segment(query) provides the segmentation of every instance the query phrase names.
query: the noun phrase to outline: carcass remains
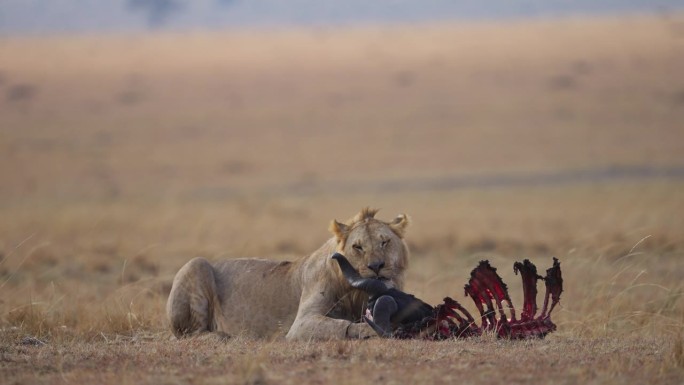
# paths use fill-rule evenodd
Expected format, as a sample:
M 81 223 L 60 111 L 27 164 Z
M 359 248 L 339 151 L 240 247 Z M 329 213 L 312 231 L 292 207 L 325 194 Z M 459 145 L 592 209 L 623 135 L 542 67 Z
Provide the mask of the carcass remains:
M 524 302 L 522 312 L 518 319 L 506 285 L 488 261 L 482 260 L 472 272 L 469 281 L 465 286 L 465 294 L 472 298 L 480 314 L 480 325 L 461 304 L 449 297 L 444 298 L 443 303 L 433 307 L 412 295 L 393 288 L 388 288 L 383 281 L 371 278 L 363 278 L 342 254 L 336 253 L 331 257 L 337 261 L 344 276 L 352 286 L 365 292 L 370 296 L 364 320 L 382 337 L 405 339 L 418 338 L 438 340 L 452 338 L 463 338 L 482 335 L 484 333 L 495 333 L 499 338 L 518 339 L 541 338 L 556 330 L 556 326 L 550 319 L 551 312 L 559 302 L 563 283 L 559 261 L 554 257 L 552 267 L 548 269 L 544 277 L 537 274 L 536 266 L 526 259 L 522 262 L 515 262 L 513 266 L 515 274 L 520 273 L 522 279 Z M 546 289 L 541 313 L 537 316 L 537 288 L 536 284 L 539 279 L 544 280 Z

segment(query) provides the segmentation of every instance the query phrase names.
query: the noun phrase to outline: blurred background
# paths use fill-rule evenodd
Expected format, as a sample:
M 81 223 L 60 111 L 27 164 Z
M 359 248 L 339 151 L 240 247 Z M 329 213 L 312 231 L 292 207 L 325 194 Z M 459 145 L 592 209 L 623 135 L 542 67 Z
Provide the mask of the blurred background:
M 0 293 L 3 324 L 31 325 L 30 319 L 40 320 L 42 331 L 65 324 L 79 333 L 89 324 L 116 330 L 163 329 L 163 306 L 173 274 L 192 256 L 214 259 L 253 255 L 287 259 L 310 253 L 326 240 L 329 220 L 350 218 L 363 206 L 379 207 L 384 220 L 404 211 L 414 219 L 407 240 L 414 254 L 407 288 L 432 303 L 459 292 L 476 260 L 489 257 L 510 283 L 516 279 L 508 268 L 515 259 L 534 257 L 541 269 L 553 254 L 563 260 L 569 290 L 560 317 L 567 329 L 577 325 L 577 310 L 599 313 L 608 298 L 616 310 L 603 319 L 605 330 L 664 326 L 644 317 L 657 311 L 681 329 L 684 236 L 684 1 L 372 1 L 131 0 L 102 2 L 94 0 L 1 0 L 0 9 Z M 613 297 L 622 290 L 647 281 L 662 287 L 641 286 L 628 301 Z M 119 310 L 96 314 L 84 310 L 96 302 Z M 639 296 L 652 307 L 646 310 L 633 299 Z
M 386 0 L 370 2 L 355 0 L 340 2 L 329 0 L 293 0 L 289 1 L 273 0 L 250 1 L 246 0 L 114 0 L 106 2 L 95 0 L 2 0 L 0 14 L 0 32 L 13 34 L 36 33 L 89 33 L 107 31 L 143 31 L 150 28 L 167 30 L 218 29 L 229 27 L 249 27 L 351 25 L 359 24 L 479 20 L 488 19 L 525 19 L 543 17 L 565 17 L 569 16 L 626 13 L 666 13 L 683 8 L 684 0 L 606 0 L 599 2 L 587 0 L 566 1 L 518 0 L 505 1 L 499 0 L 485 2 L 465 1 L 426 0 L 419 3 L 405 0 Z

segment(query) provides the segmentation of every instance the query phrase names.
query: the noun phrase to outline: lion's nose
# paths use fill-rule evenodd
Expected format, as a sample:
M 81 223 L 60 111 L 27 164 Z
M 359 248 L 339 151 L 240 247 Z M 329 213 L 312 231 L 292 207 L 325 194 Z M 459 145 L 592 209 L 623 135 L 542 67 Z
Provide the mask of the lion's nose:
M 385 266 L 385 263 L 382 261 L 375 261 L 377 262 L 373 262 L 366 266 L 368 267 L 368 268 L 377 274 L 379 274 L 380 270 Z

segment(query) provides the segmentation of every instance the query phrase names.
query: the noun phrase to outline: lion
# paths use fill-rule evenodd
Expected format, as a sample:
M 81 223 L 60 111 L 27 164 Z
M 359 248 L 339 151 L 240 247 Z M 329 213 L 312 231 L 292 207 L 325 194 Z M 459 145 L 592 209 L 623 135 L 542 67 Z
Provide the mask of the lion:
M 366 208 L 344 224 L 334 219 L 329 226 L 333 236 L 310 255 L 291 261 L 281 262 L 263 259 L 231 259 L 212 263 L 203 258 L 194 258 L 182 267 L 175 276 L 166 307 L 167 313 L 173 333 L 177 338 L 211 331 L 228 336 L 241 335 L 259 338 L 275 338 L 284 336 L 288 340 L 362 339 L 378 335 L 367 323 L 361 322 L 368 298 L 366 293 L 352 288 L 331 256 L 337 252 L 344 254 L 364 278 L 374 278 L 384 281 L 388 287 L 403 289 L 405 271 L 408 265 L 409 251 L 403 237 L 410 219 L 403 213 L 388 223 L 374 218 L 378 210 Z

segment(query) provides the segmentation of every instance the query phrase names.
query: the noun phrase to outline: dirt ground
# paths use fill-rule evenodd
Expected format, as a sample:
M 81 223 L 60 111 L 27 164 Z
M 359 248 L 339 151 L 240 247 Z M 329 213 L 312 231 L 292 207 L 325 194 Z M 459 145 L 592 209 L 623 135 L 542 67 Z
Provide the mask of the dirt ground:
M 621 383 L 681 384 L 684 380 L 684 235 L 684 16 L 671 14 L 515 22 L 207 32 L 131 35 L 0 38 L 0 375 L 3 384 L 94 383 L 106 384 L 319 383 Z M 163 309 L 173 275 L 189 259 L 199 255 L 213 260 L 246 256 L 293 259 L 313 251 L 329 237 L 328 224 L 332 219 L 345 220 L 366 206 L 382 208 L 378 216 L 387 220 L 404 211 L 413 219 L 406 238 L 412 253 L 406 290 L 435 305 L 448 294 L 475 311 L 461 291 L 478 260 L 489 259 L 508 284 L 515 304 L 522 305 L 521 286 L 511 267 L 514 261 L 528 258 L 544 269 L 555 255 L 561 260 L 566 289 L 554 318 L 559 330 L 544 340 L 514 342 L 483 338 L 437 342 L 372 340 L 299 343 L 251 340 L 238 335 L 226 341 L 210 336 L 176 341 L 169 332 Z

